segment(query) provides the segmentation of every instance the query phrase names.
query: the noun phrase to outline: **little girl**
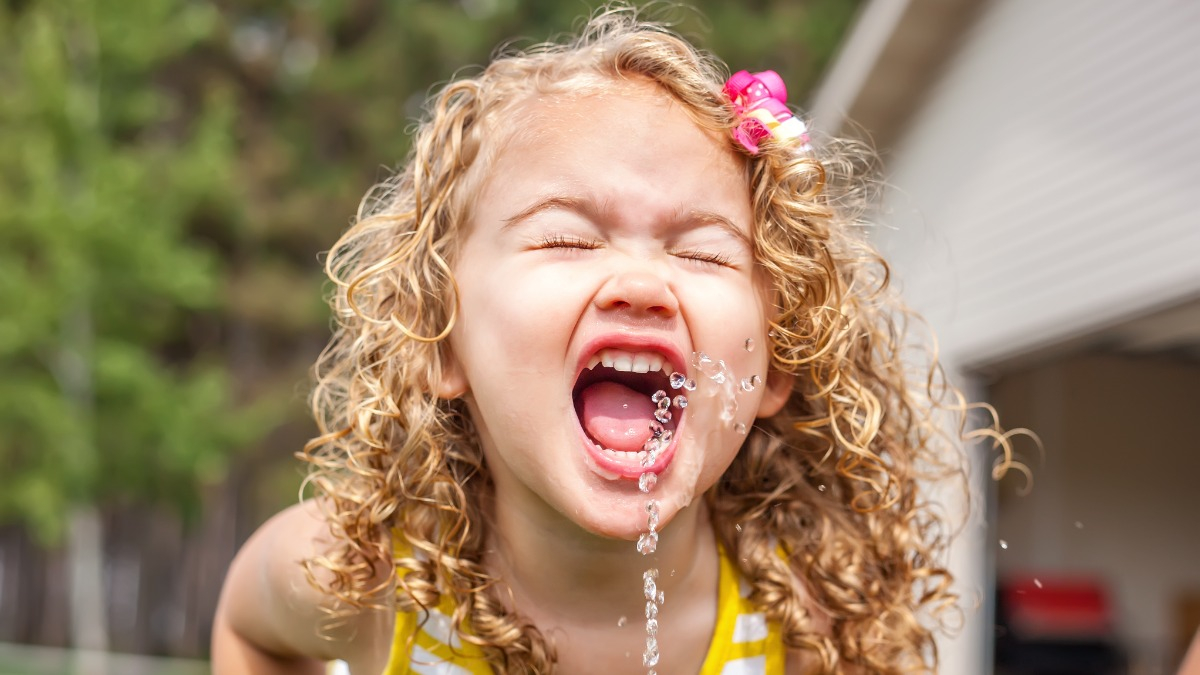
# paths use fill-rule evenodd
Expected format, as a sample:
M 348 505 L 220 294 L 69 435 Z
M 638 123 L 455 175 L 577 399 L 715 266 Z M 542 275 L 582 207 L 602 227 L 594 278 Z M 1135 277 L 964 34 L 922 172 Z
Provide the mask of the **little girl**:
M 784 104 L 783 85 L 774 73 L 724 75 L 721 66 L 669 31 L 620 8 L 597 15 L 574 41 L 499 57 L 478 76 L 453 82 L 434 97 L 404 171 L 365 197 L 356 222 L 328 255 L 337 330 L 318 362 L 313 410 L 322 433 L 303 451 L 319 496 L 279 515 L 256 532 L 231 566 L 216 620 L 213 654 L 216 673 L 318 672 L 337 659 L 352 673 L 897 673 L 936 669 L 931 624 L 956 601 L 941 563 L 946 526 L 927 504 L 927 480 L 955 472 L 961 452 L 938 413 L 961 410 L 961 398 L 927 369 L 914 375 L 902 357 L 904 309 L 887 289 L 887 264 L 863 242 L 853 169 L 864 164 L 849 144 L 812 143 Z

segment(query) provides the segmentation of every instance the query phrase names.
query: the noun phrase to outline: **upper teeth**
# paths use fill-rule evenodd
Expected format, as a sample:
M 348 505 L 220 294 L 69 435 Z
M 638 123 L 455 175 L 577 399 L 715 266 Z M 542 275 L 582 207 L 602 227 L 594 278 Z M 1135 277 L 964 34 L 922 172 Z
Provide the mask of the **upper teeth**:
M 629 352 L 618 349 L 601 349 L 591 357 L 586 367 L 589 370 L 600 364 L 618 371 L 625 372 L 645 373 L 661 371 L 665 374 L 670 375 L 664 367 L 666 361 L 662 355 L 651 352 Z

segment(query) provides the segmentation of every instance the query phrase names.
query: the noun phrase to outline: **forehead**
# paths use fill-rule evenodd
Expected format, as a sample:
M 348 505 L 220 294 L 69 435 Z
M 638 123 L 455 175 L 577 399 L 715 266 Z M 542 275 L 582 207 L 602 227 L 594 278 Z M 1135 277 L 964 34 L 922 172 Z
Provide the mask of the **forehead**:
M 682 104 L 658 86 L 643 80 L 605 80 L 604 85 L 556 94 L 536 94 L 515 105 L 507 118 L 511 127 L 504 132 L 484 186 L 479 193 L 480 203 L 508 202 L 565 191 L 593 198 L 604 204 L 646 209 L 680 208 L 716 211 L 748 229 L 751 221 L 747 166 L 723 134 L 699 127 Z

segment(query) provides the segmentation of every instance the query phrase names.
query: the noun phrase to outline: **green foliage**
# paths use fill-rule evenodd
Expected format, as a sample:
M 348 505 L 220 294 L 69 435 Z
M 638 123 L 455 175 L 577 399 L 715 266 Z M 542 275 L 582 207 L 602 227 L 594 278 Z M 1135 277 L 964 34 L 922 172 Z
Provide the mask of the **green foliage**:
M 302 376 L 327 334 L 317 253 L 335 241 L 368 186 L 401 162 L 409 145 L 407 131 L 431 88 L 472 64 L 483 64 L 502 41 L 524 46 L 571 31 L 600 2 L 547 0 L 309 0 L 218 3 L 208 0 L 0 0 L 0 297 L 0 518 L 21 517 L 53 541 L 71 504 L 126 500 L 158 502 L 194 510 L 200 490 L 251 456 L 288 458 L 305 435 Z M 651 10 L 740 70 L 776 69 L 789 81 L 792 102 L 802 104 L 857 7 L 859 0 L 709 0 L 692 9 L 660 3 Z
M 255 435 L 262 423 L 257 408 L 235 408 L 229 371 L 202 349 L 187 349 L 187 361 L 172 360 L 172 351 L 194 315 L 220 311 L 223 262 L 212 248 L 190 238 L 189 226 L 200 208 L 240 212 L 230 101 L 214 92 L 185 112 L 167 94 L 148 85 L 216 25 L 212 9 L 191 3 L 35 3 L 1 17 L 7 38 L 0 50 L 0 121 L 7 139 L 0 146 L 0 367 L 0 517 L 21 516 L 50 541 L 57 539 L 71 504 L 115 498 L 162 500 L 182 507 L 194 502 L 199 486 L 222 476 L 225 455 Z

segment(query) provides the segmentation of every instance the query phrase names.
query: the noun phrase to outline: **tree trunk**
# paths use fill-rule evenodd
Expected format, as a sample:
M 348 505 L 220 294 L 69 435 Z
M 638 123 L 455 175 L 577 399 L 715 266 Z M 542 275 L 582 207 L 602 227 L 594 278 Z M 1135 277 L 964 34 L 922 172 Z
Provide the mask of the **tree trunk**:
M 102 522 L 95 506 L 78 506 L 71 512 L 68 536 L 69 599 L 72 642 L 76 651 L 74 672 L 80 675 L 104 675 L 107 671 L 108 628 L 105 595 L 103 536 Z

